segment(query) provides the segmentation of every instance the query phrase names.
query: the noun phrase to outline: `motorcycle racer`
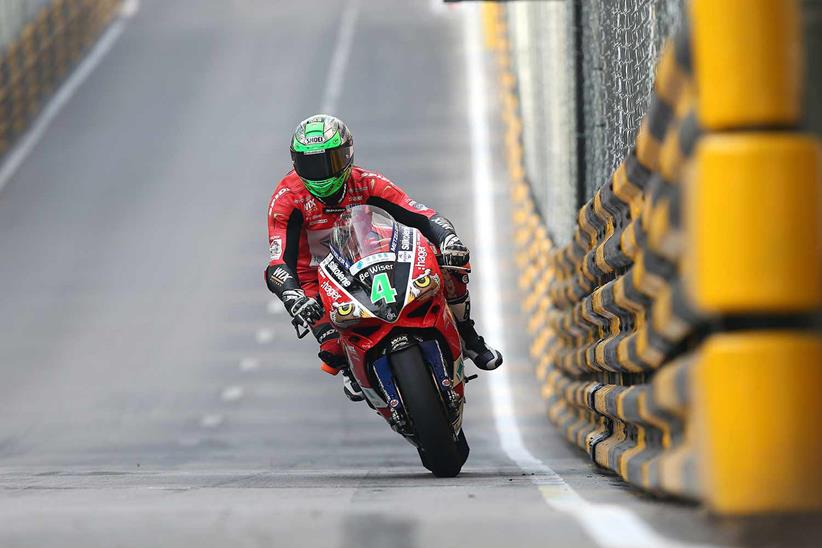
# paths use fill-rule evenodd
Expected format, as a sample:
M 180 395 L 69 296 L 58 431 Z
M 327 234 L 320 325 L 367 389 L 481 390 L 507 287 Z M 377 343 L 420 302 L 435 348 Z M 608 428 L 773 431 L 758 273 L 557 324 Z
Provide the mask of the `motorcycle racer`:
M 353 162 L 353 137 L 344 123 L 335 117 L 321 114 L 309 117 L 298 125 L 292 137 L 290 149 L 294 169 L 285 175 L 276 188 L 269 203 L 268 224 L 270 257 L 265 276 L 267 287 L 280 298 L 289 314 L 310 328 L 320 344 L 319 354 L 324 370 L 335 375 L 342 370 L 345 375 L 345 391 L 350 399 L 362 400 L 361 392 L 346 371 L 347 361 L 336 331 L 318 299 L 319 286 L 317 278 L 318 265 L 329 252 L 329 240 L 335 221 L 347 208 L 364 204 L 377 206 L 388 212 L 397 222 L 418 229 L 440 251 L 446 297 L 462 340 L 464 354 L 481 369 L 492 370 L 502 365 L 502 355 L 486 344 L 476 331 L 470 315 L 470 299 L 468 291 L 469 251 L 459 238 L 450 221 L 432 209 L 411 199 L 406 193 L 381 174 L 358 167 Z

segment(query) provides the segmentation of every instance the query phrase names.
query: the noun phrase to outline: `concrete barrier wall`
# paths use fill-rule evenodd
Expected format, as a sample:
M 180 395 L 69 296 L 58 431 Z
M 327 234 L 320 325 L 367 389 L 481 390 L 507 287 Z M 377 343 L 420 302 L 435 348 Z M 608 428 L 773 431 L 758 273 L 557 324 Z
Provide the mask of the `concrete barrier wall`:
M 38 114 L 44 103 L 77 61 L 99 36 L 117 12 L 121 0 L 72 0 L 24 1 L 12 0 L 4 3 L 0 15 L 3 19 L 2 50 L 0 57 L 0 154 L 1 156 L 28 127 L 32 119 Z
M 715 511 L 728 514 L 822 509 L 822 472 L 815 463 L 822 452 L 822 418 L 815 396 L 822 384 L 822 339 L 819 332 L 822 303 L 822 220 L 819 139 L 795 129 L 802 125 L 802 46 L 798 3 L 780 0 L 694 0 L 688 8 L 688 22 L 667 42 L 660 57 L 649 105 L 632 148 L 612 175 L 579 211 L 570 243 L 554 244 L 528 176 L 528 151 L 522 144 L 530 122 L 512 53 L 510 8 L 486 6 L 487 16 L 497 22 L 490 44 L 498 55 L 521 280 L 533 343 L 530 348 L 551 420 L 568 440 L 586 451 L 592 460 L 649 492 L 703 501 Z

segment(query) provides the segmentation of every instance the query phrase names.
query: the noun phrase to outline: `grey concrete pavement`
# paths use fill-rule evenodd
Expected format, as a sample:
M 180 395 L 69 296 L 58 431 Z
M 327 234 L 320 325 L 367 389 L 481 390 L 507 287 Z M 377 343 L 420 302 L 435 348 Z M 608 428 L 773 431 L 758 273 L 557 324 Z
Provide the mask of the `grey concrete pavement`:
M 469 385 L 466 430 L 473 452 L 460 478 L 435 480 L 419 464 L 416 452 L 367 408 L 344 399 L 340 380 L 319 372 L 314 342 L 296 340 L 286 318 L 264 289 L 262 273 L 267 257 L 265 218 L 268 197 L 288 166 L 287 139 L 294 125 L 321 105 L 341 15 L 348 3 L 193 0 L 145 0 L 118 42 L 62 111 L 0 197 L 0 546 L 314 546 L 585 546 L 593 544 L 577 521 L 546 506 L 539 491 L 500 448 L 485 378 Z M 337 111 L 356 133 L 358 164 L 383 171 L 418 199 L 446 213 L 473 247 L 470 170 L 461 12 L 394 0 L 362 3 Z M 597 471 L 548 426 L 527 359 L 515 286 L 504 287 L 509 369 L 525 444 L 586 499 L 630 508 L 663 534 L 682 540 L 731 542 L 735 533 L 709 521 L 694 507 L 652 501 Z M 510 249 L 498 251 L 504 282 L 513 283 Z M 505 219 L 506 190 L 498 185 L 499 218 Z M 504 224 L 500 242 L 510 241 L 510 227 Z

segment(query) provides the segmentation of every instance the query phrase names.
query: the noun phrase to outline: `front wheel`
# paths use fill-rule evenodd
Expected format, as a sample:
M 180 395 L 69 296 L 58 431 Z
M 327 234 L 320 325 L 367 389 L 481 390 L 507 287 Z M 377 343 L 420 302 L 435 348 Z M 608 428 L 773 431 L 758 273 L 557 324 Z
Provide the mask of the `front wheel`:
M 461 451 L 445 412 L 443 404 L 429 368 L 425 363 L 418 347 L 412 346 L 395 353 L 390 356 L 393 373 L 409 419 L 416 435 L 420 448 L 420 455 L 426 467 L 437 477 L 454 477 L 459 474 L 468 451 Z

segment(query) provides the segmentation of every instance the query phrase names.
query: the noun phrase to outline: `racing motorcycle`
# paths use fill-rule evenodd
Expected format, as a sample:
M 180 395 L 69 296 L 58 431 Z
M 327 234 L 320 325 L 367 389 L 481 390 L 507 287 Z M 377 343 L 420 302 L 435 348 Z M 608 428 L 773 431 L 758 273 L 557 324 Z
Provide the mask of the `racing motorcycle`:
M 353 376 L 360 386 L 367 402 L 391 427 L 417 448 L 422 464 L 437 477 L 455 477 L 467 459 L 469 448 L 462 427 L 465 385 L 471 377 L 465 378 L 460 337 L 442 289 L 443 278 L 435 247 L 416 229 L 398 223 L 385 211 L 374 206 L 358 205 L 345 211 L 336 222 L 330 236 L 329 253 L 319 265 L 320 296 L 325 310 L 329 310 L 330 320 L 339 332 Z

